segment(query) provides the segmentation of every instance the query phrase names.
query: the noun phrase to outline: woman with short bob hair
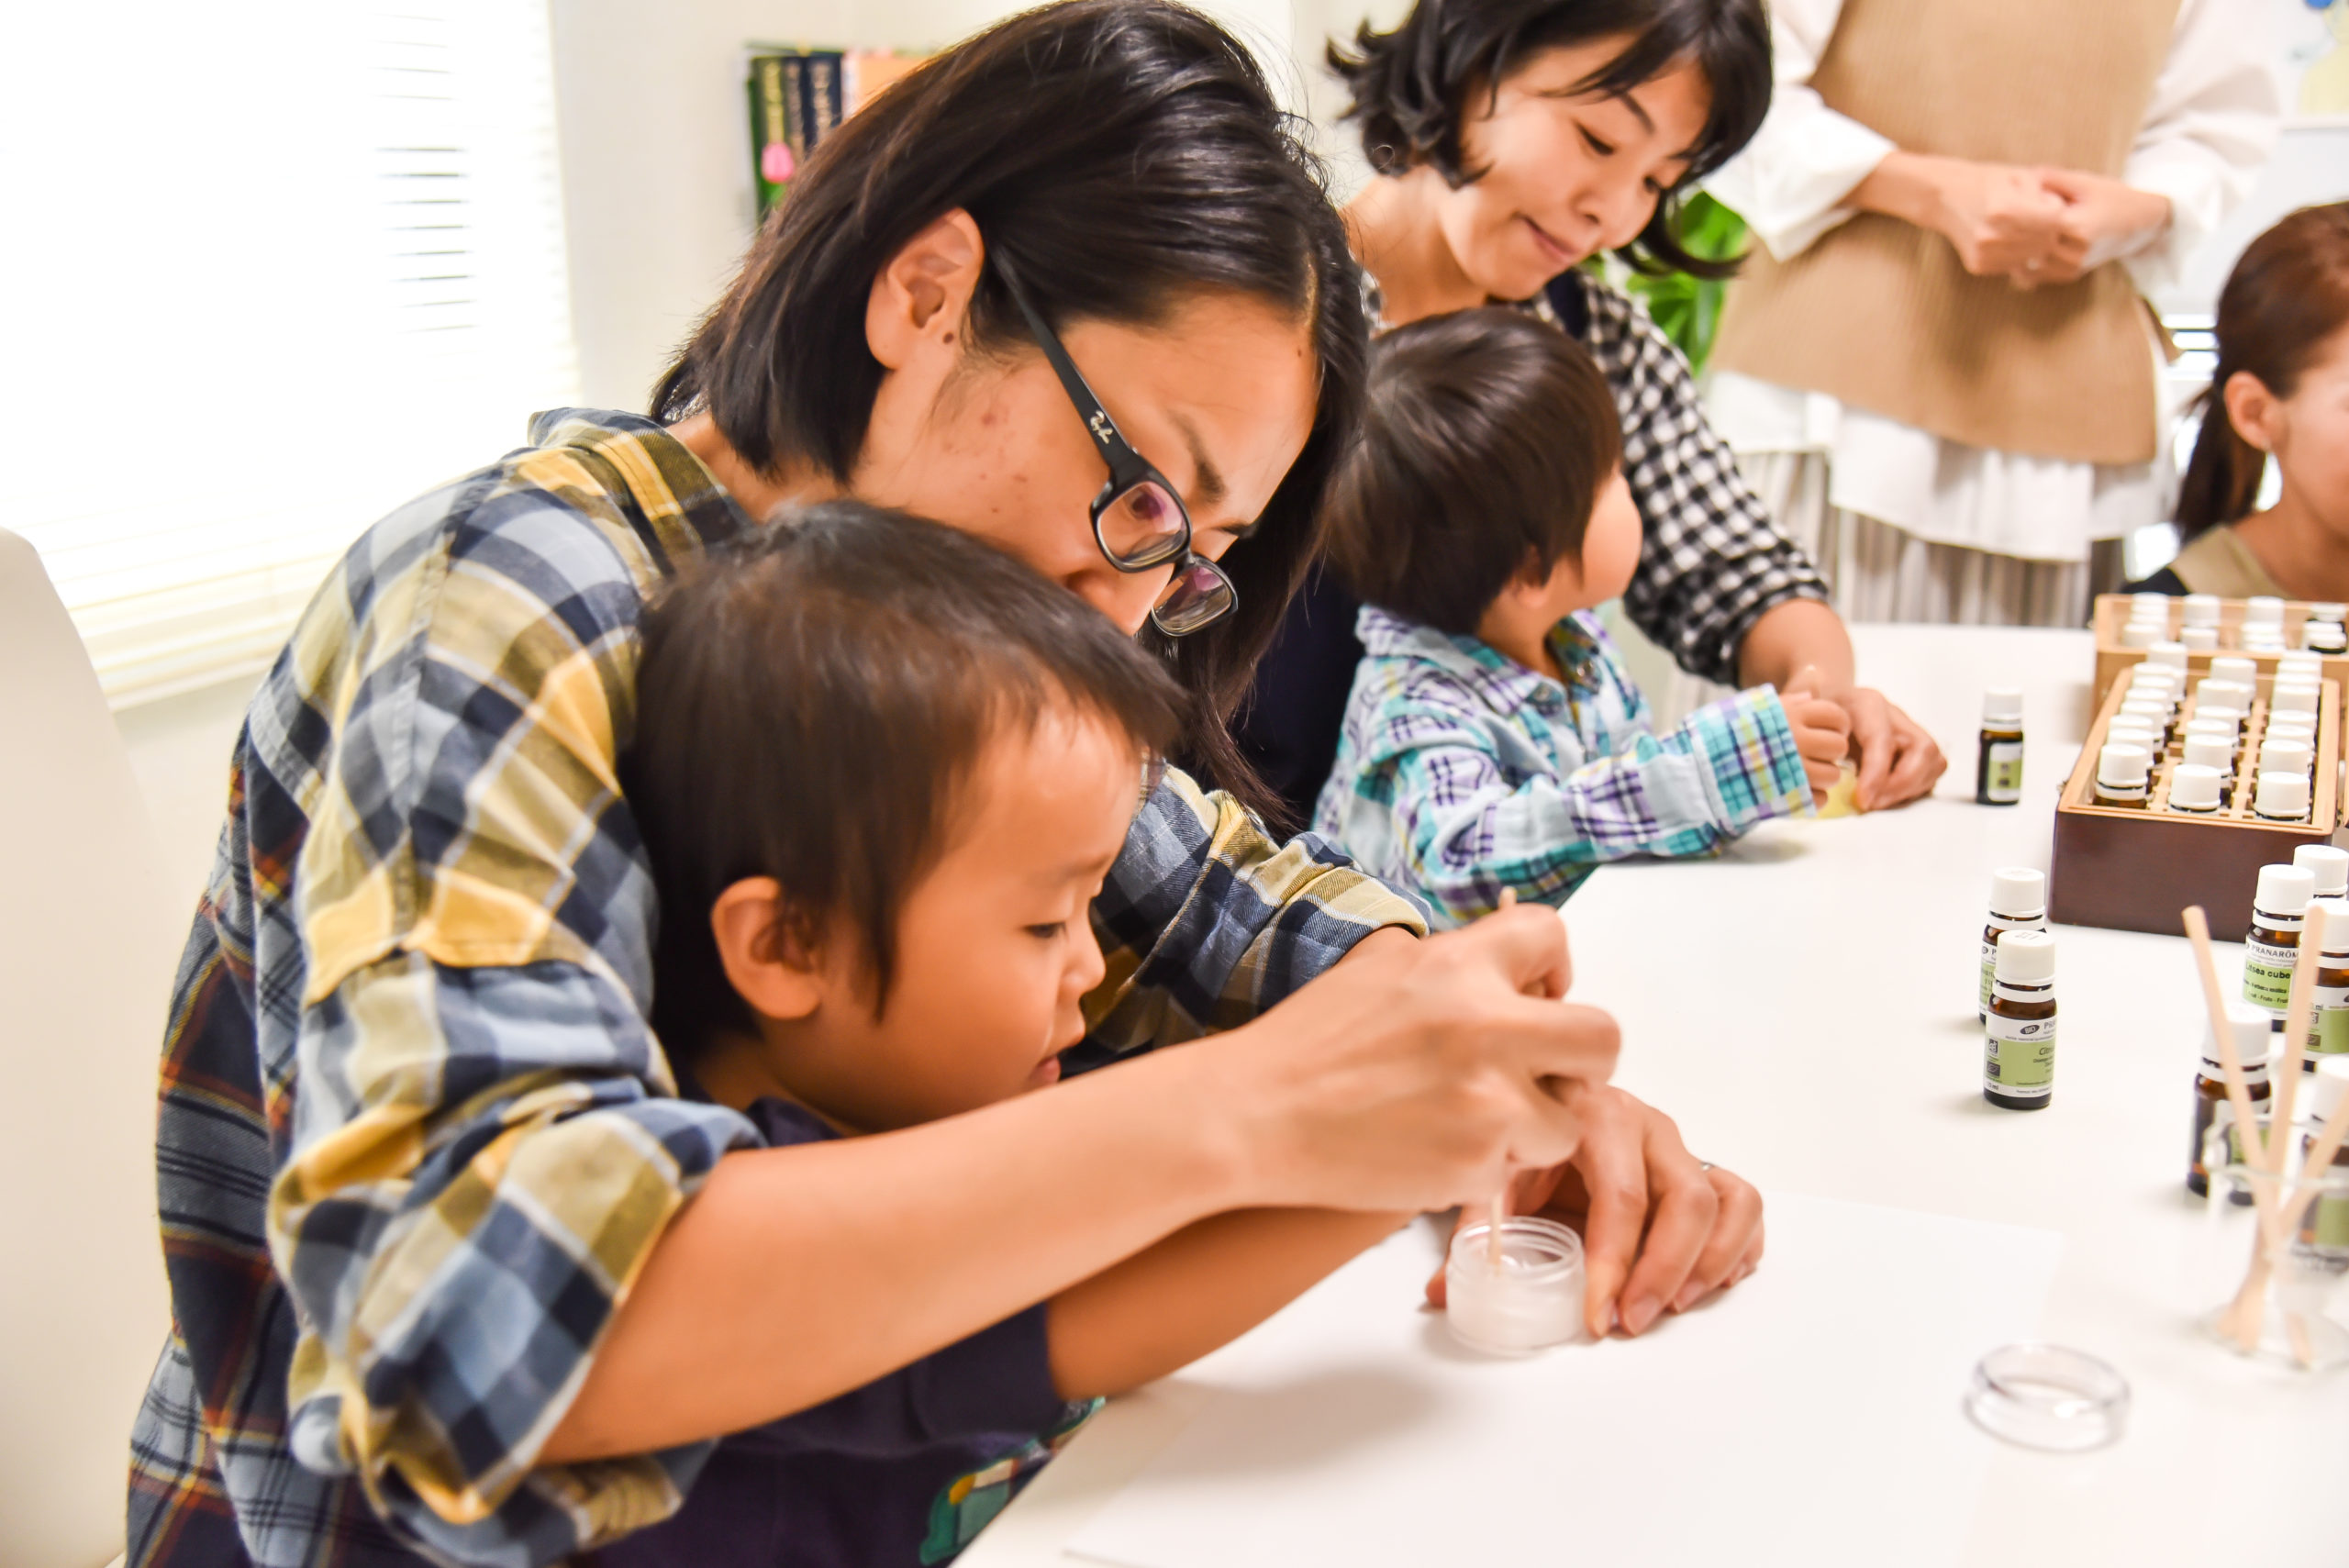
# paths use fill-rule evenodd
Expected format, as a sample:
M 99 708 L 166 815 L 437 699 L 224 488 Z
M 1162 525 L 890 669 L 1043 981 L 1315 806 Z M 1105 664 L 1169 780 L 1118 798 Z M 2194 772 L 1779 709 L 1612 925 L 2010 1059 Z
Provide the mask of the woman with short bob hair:
M 1329 61 L 1353 95 L 1349 113 L 1375 176 L 1346 208 L 1350 230 L 1382 327 L 1493 303 L 1518 304 L 1582 340 L 1610 383 L 1623 426 L 1625 475 L 1644 521 L 1645 549 L 1622 604 L 1629 618 L 1688 673 L 1733 686 L 1786 685 L 1808 666 L 1847 717 L 1864 805 L 1893 806 L 1927 793 L 1946 765 L 1931 737 L 1876 693 L 1854 684 L 1851 643 L 1812 562 L 1773 525 L 1707 421 L 1686 361 L 1636 305 L 1582 265 L 1609 251 L 1646 271 L 1676 268 L 1718 277 L 1734 267 L 1691 258 L 1676 237 L 1683 196 L 1753 138 L 1768 107 L 1771 81 L 1769 30 L 1761 0 L 1419 0 L 1393 29 L 1362 27 L 1351 48 L 1332 45 Z M 1292 806 L 1308 809 L 1329 767 L 1358 645 L 1352 634 L 1354 606 L 1330 581 L 1319 578 L 1293 608 L 1275 656 L 1263 667 L 1242 746 Z
M 257 692 L 234 752 L 229 818 L 184 957 L 165 1040 L 157 1161 L 174 1324 L 133 1435 L 131 1563 L 551 1563 L 674 1514 L 717 1438 L 822 1404 L 1106 1272 L 1214 1215 L 1243 1232 L 1266 1209 L 1305 1276 L 1337 1266 L 1391 1218 L 1490 1192 L 1511 1166 L 1588 1200 L 1593 1321 L 1635 1331 L 1749 1273 L 1762 1248 L 1758 1197 L 1689 1155 L 1668 1120 L 1606 1085 L 1616 1039 L 1606 1015 L 1566 1004 L 1563 934 L 1540 910 L 1421 943 L 1408 906 L 1315 844 L 1272 842 L 1241 805 L 1171 773 L 1146 801 L 1091 913 L 1112 982 L 1090 997 L 1070 1082 L 891 1136 L 770 1150 L 740 1113 L 682 1094 L 650 1025 L 653 885 L 616 762 L 633 728 L 639 617 L 669 575 L 788 506 L 844 495 L 928 516 L 996 545 L 1167 651 L 1199 710 L 1195 751 L 1227 756 L 1220 728 L 1312 547 L 1319 492 L 1362 395 L 1366 335 L 1339 220 L 1249 56 L 1197 13 L 1152 0 L 1078 0 L 1007 20 L 916 72 L 823 145 L 659 393 L 658 418 L 573 409 L 539 417 L 529 446 L 384 517 L 340 562 Z M 1146 1358 L 1102 1386 L 1072 1373 L 1071 1399 L 1162 1371 Z

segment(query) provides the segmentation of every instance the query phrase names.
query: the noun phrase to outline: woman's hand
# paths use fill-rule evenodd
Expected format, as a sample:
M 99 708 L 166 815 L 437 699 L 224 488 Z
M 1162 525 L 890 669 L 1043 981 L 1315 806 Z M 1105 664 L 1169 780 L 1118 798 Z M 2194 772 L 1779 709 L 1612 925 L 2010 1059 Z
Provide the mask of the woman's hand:
M 2172 220 L 2170 199 L 2132 187 L 2117 180 L 2080 171 L 2042 167 L 2033 173 L 2063 204 L 2054 241 L 2046 255 L 2009 274 L 2021 287 L 2069 284 L 2110 261 L 2133 253 L 2157 239 Z
M 1849 717 L 1853 747 L 1858 761 L 1854 802 L 1863 810 L 1876 810 L 1898 806 L 1929 794 L 1946 769 L 1948 762 L 1936 742 L 1920 725 L 1872 688 L 1852 687 L 1834 699 Z
M 1508 1169 L 1546 1168 L 1569 1159 L 1583 1140 L 1583 1112 L 1570 1087 L 1601 1085 L 1613 1070 L 1620 1039 L 1613 1018 L 1598 1009 L 1561 1002 L 1571 977 L 1564 927 L 1553 909 L 1528 906 L 1422 941 L 1395 940 L 1339 964 L 1250 1025 L 1193 1043 L 1177 1054 L 1208 1075 L 1205 1095 L 1226 1111 L 1221 1129 L 1241 1177 L 1227 1207 L 1297 1207 L 1407 1212 L 1443 1209 L 1494 1190 Z
M 1564 1096 L 1583 1118 L 1584 1140 L 1570 1162 L 1549 1169 L 1521 1173 L 1513 1184 L 1511 1209 L 1557 1218 L 1580 1229 L 1586 1256 L 1586 1324 L 1595 1339 L 1619 1329 L 1629 1336 L 1643 1332 L 1666 1312 L 1679 1313 L 1745 1278 L 1759 1264 L 1764 1246 L 1762 1203 L 1756 1189 L 1728 1171 L 1706 1167 L 1687 1151 L 1671 1118 L 1620 1090 L 1603 1085 L 1575 1085 Z M 1426 1288 L 1431 1305 L 1444 1304 L 1444 1278 L 1439 1270 Z
M 2066 205 L 2043 181 L 2039 171 L 2018 166 L 1897 150 L 1889 154 L 1851 192 L 1850 202 L 1863 210 L 1879 212 L 1939 233 L 1949 240 L 1967 272 L 1979 276 L 2010 275 L 2035 262 L 2043 267 L 2057 240 Z

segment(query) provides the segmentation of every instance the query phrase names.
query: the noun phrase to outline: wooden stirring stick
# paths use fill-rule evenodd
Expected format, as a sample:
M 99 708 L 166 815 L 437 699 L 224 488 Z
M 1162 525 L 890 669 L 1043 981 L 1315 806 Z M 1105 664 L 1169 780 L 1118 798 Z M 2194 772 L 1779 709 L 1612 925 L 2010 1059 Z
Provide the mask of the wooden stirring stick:
M 2267 1140 L 2266 1169 L 2277 1177 L 2282 1174 L 2289 1129 L 2293 1122 L 2296 1092 L 2302 1069 L 2313 999 L 2314 977 L 2321 964 L 2326 919 L 2324 910 L 2312 900 L 2304 914 L 2286 1021 L 2285 1054 L 2271 1094 L 2270 1136 Z
M 2349 1141 L 2349 1098 L 2344 1098 L 2319 1132 L 2302 1164 L 2302 1180 L 2288 1201 L 2278 1207 L 2270 1239 L 2277 1247 L 2285 1244 L 2302 1222 L 2309 1206 L 2317 1198 L 2323 1182 L 2332 1173 L 2333 1162 L 2344 1141 Z
M 1509 1177 L 1505 1173 L 1500 1186 L 1494 1195 L 1488 1219 L 1488 1264 L 1497 1275 L 1504 1264 L 1503 1223 L 1507 1215 L 1511 1184 Z M 1505 911 L 1513 907 L 1518 900 L 1514 887 L 1503 887 L 1498 895 L 1497 910 Z
M 2253 1113 L 2242 1064 L 2234 1044 L 2216 973 L 2206 914 L 2199 905 L 2182 910 L 2182 922 L 2194 951 L 2211 1027 L 2220 1053 L 2228 1098 L 2251 1182 L 2260 1239 L 2243 1288 L 2221 1318 L 2221 1332 L 2233 1339 L 2247 1352 L 2256 1347 L 2259 1313 L 2245 1311 L 2254 1297 L 2264 1301 L 2266 1279 L 2266 1237 L 2275 1218 L 2276 1195 L 2262 1176 L 2266 1169 L 2265 1148 Z
M 2258 1206 L 2260 1241 L 2238 1294 L 2229 1309 L 2234 1339 L 2247 1351 L 2256 1345 L 2277 1253 L 2287 1241 L 2275 1231 L 2276 1210 L 2284 1206 L 2282 1178 L 2290 1136 L 2293 1099 L 2303 1055 L 2318 963 L 2311 961 L 2321 949 L 2318 928 L 2323 914 L 2312 905 L 2304 918 L 2299 946 L 2305 951 L 2296 959 L 2287 1008 L 2285 1056 L 2280 1068 L 2282 1076 L 2271 1091 L 2269 1125 L 2263 1159 L 2248 1137 L 2243 1140 L 2245 1165 L 2255 1191 L 2273 1195 L 2271 1203 Z M 2292 1313 L 2287 1322 L 2297 1350 L 2306 1341 L 2306 1326 Z M 2268 1180 L 2262 1182 L 2256 1173 L 2264 1170 Z
M 2182 923 L 2194 950 L 2210 1022 L 2220 1053 L 2228 1096 L 2248 1164 L 2264 1163 L 2264 1145 L 2252 1109 L 2243 1066 L 2235 1047 L 2215 968 L 2207 917 L 2200 906 L 2191 906 L 2182 911 Z M 2263 1217 L 2273 1207 L 2257 1183 L 2254 1186 Z

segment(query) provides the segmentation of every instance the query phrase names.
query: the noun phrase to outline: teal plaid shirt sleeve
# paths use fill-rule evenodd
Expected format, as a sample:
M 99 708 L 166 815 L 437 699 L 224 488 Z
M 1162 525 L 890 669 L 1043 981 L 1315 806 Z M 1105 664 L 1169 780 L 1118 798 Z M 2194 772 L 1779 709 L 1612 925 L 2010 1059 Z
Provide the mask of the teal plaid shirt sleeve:
M 1644 703 L 1608 659 L 1597 658 L 1573 696 L 1522 670 L 1479 684 L 1420 660 L 1365 659 L 1333 775 L 1316 822 L 1369 870 L 1423 900 L 1439 927 L 1463 923 L 1494 910 L 1504 887 L 1529 900 L 1562 903 L 1600 862 L 1640 855 L 1676 857 L 1708 853 L 1767 817 L 1809 813 L 1811 794 L 1785 709 L 1772 688 L 1757 687 L 1709 705 L 1659 737 L 1646 731 Z

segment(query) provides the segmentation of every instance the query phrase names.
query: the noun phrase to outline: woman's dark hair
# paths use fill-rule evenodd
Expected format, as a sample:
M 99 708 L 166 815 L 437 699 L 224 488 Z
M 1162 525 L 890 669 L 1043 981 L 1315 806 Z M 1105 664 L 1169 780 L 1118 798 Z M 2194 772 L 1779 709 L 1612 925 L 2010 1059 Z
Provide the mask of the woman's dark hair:
M 745 878 L 772 877 L 781 885 L 791 936 L 812 946 L 844 930 L 856 941 L 878 1016 L 893 984 L 896 925 L 908 894 L 947 849 L 964 784 L 992 738 L 1026 731 L 1055 707 L 1094 715 L 1134 739 L 1139 788 L 1143 757 L 1162 755 L 1179 732 L 1188 701 L 1167 670 L 1091 606 L 991 545 L 942 525 L 852 502 L 829 502 L 786 517 L 685 570 L 643 616 L 635 734 L 621 761 L 622 784 L 651 862 L 662 916 L 655 943 L 653 1024 L 669 1050 L 688 1060 L 718 1029 L 752 1027 L 751 1011 L 728 983 L 709 922 L 712 905 L 726 888 Z
M 1224 728 L 1319 542 L 1314 522 L 1330 466 L 1358 417 L 1368 330 L 1342 226 L 1329 200 L 1322 173 L 1246 50 L 1204 16 L 1163 0 L 1071 0 L 1008 18 L 926 62 L 823 140 L 751 247 L 740 272 L 656 387 L 652 412 L 667 422 L 705 408 L 736 452 L 761 473 L 800 461 L 846 483 L 861 450 L 883 371 L 865 342 L 866 303 L 875 276 L 914 236 L 951 210 L 966 211 L 1057 331 L 1080 319 L 1152 327 L 1200 291 L 1238 290 L 1309 322 L 1319 365 L 1318 411 L 1307 443 L 1245 543 L 1219 562 L 1238 589 L 1238 611 L 1215 628 L 1179 640 L 1144 633 L 1199 700 L 1186 748 L 1226 787 L 1260 809 L 1272 804 Z M 993 269 L 986 269 L 971 306 L 973 350 L 1025 344 L 1029 337 Z
M 2252 374 L 2277 399 L 2293 396 L 2299 379 L 2330 339 L 2349 325 L 2349 201 L 2299 209 L 2269 228 L 2245 249 L 2222 289 L 2215 322 L 2219 359 L 2209 387 L 2200 395 L 2201 426 L 2179 493 L 2176 517 L 2183 537 L 2189 539 L 2215 524 L 2238 520 L 2254 510 L 2267 457 L 2233 428 L 2224 400 L 2225 384 L 2238 372 Z
M 1598 490 L 1620 461 L 1620 432 L 1616 405 L 1603 375 L 1580 343 L 1521 311 L 1494 306 L 1426 318 L 1385 334 L 1374 344 L 1365 431 L 1333 479 L 1328 512 L 1332 564 L 1360 599 L 1449 633 L 1469 635 L 1508 583 L 1579 553 Z
M 1620 37 L 1630 41 L 1614 58 L 1575 86 L 1576 94 L 1622 95 L 1682 62 L 1694 62 L 1710 85 L 1710 109 L 1684 176 L 1660 201 L 1648 225 L 1620 254 L 1638 270 L 1718 278 L 1734 273 L 1738 260 L 1712 261 L 1692 255 L 1679 241 L 1678 222 L 1681 195 L 1734 155 L 1757 132 L 1769 106 L 1773 81 L 1768 25 L 1762 0 L 1418 0 L 1401 24 L 1384 33 L 1362 25 L 1351 51 L 1332 42 L 1327 61 L 1348 86 L 1364 154 L 1374 168 L 1387 174 L 1431 164 L 1456 188 L 1481 176 L 1463 156 L 1462 126 L 1480 107 L 1489 106 L 1506 76 L 1544 50 Z

